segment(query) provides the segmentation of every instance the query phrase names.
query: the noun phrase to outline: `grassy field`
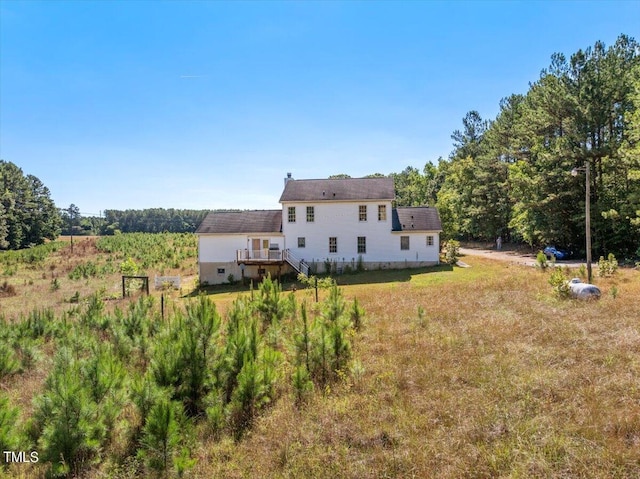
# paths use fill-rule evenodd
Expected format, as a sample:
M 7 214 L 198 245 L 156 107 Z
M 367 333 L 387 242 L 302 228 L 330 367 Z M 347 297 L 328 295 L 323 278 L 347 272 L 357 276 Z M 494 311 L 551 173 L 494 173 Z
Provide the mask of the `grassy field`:
M 343 286 L 347 296 L 359 298 L 369 317 L 363 333 L 357 338 L 356 355 L 363 368 L 331 394 L 318 394 L 305 410 L 299 411 L 283 401 L 261 419 L 251 436 L 239 445 L 224 442 L 206 445 L 196 470 L 200 477 L 452 477 L 640 477 L 640 279 L 637 271 L 621 271 L 617 278 L 598 281 L 605 294 L 599 302 L 560 301 L 551 295 L 547 273 L 478 258 L 466 258 L 472 268 L 430 272 L 371 273 L 374 282 Z
M 476 257 L 466 257 L 469 268 L 447 267 L 410 271 L 376 271 L 338 278 L 345 298 L 357 299 L 366 312 L 364 329 L 353 336 L 353 360 L 337 382 L 315 391 L 303 407 L 296 407 L 291 386 L 283 388 L 277 401 L 262 411 L 248 433 L 239 442 L 229 435 L 212 437 L 203 426 L 195 426 L 191 457 L 196 460 L 184 474 L 188 477 L 366 478 L 553 477 L 625 478 L 640 477 L 640 273 L 636 270 L 621 270 L 612 278 L 595 278 L 604 293 L 600 301 L 586 302 L 557 299 L 552 293 L 547 272 Z M 42 386 L 56 343 L 46 343 L 36 367 L 1 381 L 0 388 L 14 404 L 27 404 Z M 89 468 L 86 477 L 138 477 L 140 470 L 133 459 L 114 464 L 99 463 Z M 13 465 L 0 474 L 9 477 L 43 477 L 44 465 Z M 240 293 L 226 289 L 209 292 L 221 311 L 225 311 Z M 298 288 L 293 294 L 299 303 L 314 301 L 310 291 Z M 16 311 L 11 298 L 0 298 L 1 307 Z M 34 287 L 42 274 L 18 271 L 11 278 L 34 274 Z M 55 308 L 64 309 L 66 292 L 55 301 Z M 188 259 L 177 270 L 195 267 Z M 189 301 L 175 297 L 174 306 Z M 94 280 L 82 284 L 91 290 Z M 96 290 L 106 287 L 96 280 Z
M 0 285 L 5 283 L 13 289 L 13 295 L 3 295 L 0 291 L 0 315 L 12 317 L 27 313 L 34 309 L 52 308 L 55 312 L 62 312 L 81 302 L 97 291 L 104 298 L 113 300 L 122 298 L 122 289 L 120 264 L 131 257 L 139 267 L 139 274 L 148 275 L 152 283 L 155 275 L 163 276 L 180 275 L 185 279 L 185 292 L 193 287 L 193 280 L 197 274 L 197 256 L 195 235 L 167 234 L 131 234 L 114 237 L 74 237 L 73 252 L 67 236 L 53 243 L 35 248 L 36 254 L 30 254 L 30 249 L 19 252 L 0 252 Z

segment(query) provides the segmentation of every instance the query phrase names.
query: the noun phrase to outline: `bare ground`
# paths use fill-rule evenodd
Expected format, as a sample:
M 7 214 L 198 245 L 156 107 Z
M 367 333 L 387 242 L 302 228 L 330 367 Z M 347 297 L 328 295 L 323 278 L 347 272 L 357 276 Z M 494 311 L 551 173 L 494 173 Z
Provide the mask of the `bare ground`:
M 511 262 L 513 264 L 518 264 L 526 266 L 535 266 L 537 252 L 533 253 L 525 248 L 508 245 L 503 245 L 502 250 L 497 250 L 495 246 L 491 247 L 489 244 L 475 243 L 469 243 L 459 249 L 462 256 L 480 256 L 492 259 Z M 584 260 L 576 260 L 556 261 L 556 264 L 564 266 L 577 268 L 586 263 Z M 597 263 L 592 263 L 592 267 L 597 267 Z

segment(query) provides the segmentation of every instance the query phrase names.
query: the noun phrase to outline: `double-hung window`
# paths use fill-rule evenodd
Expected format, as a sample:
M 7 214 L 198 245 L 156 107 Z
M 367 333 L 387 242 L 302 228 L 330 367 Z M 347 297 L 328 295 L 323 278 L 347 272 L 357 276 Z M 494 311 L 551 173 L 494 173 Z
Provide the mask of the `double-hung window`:
M 386 205 L 378 205 L 378 221 L 386 221 L 387 216 L 386 209 Z
M 288 222 L 291 223 L 295 223 L 296 221 L 296 207 L 294 206 L 290 207 L 288 207 Z
M 358 254 L 366 254 L 366 237 L 360 236 L 357 239 L 357 250 Z
M 367 205 L 359 205 L 359 221 L 364 222 L 362 221 L 367 221 Z
M 336 253 L 338 252 L 337 245 L 337 237 L 329 237 L 329 253 Z
M 434 244 L 434 236 L 430 235 L 427 235 L 426 238 L 426 245 L 429 246 L 433 246 Z
M 410 248 L 410 240 L 409 242 L 410 237 L 408 236 L 401 236 L 400 239 L 400 249 L 403 250 L 409 250 Z
M 306 209 L 306 221 L 309 222 L 314 222 L 315 218 L 315 211 L 314 206 L 307 206 Z

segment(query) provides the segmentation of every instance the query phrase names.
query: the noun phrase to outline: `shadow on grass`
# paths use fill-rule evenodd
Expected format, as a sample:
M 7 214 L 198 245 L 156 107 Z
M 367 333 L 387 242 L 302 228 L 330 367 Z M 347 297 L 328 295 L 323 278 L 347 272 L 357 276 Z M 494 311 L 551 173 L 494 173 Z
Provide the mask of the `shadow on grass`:
M 396 269 L 388 269 L 368 271 L 337 275 L 333 276 L 338 285 L 351 285 L 374 284 L 401 282 L 409 282 L 413 276 L 422 274 L 448 272 L 453 271 L 454 266 L 446 264 L 420 268 Z M 195 297 L 201 294 L 212 295 L 228 293 L 234 293 L 249 292 L 251 289 L 251 284 L 248 280 L 244 285 L 240 283 L 203 286 L 183 296 L 184 298 Z M 290 278 L 285 278 L 281 283 L 283 291 L 299 290 L 307 288 L 306 286 L 297 281 Z M 259 282 L 253 281 L 253 288 L 257 289 Z

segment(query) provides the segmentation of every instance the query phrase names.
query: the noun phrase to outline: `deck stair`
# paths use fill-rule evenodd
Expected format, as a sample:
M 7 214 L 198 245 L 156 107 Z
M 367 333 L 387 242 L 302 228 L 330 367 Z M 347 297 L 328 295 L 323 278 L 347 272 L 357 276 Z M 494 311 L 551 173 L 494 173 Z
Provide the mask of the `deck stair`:
M 293 267 L 298 273 L 302 273 L 308 276 L 309 274 L 309 265 L 305 261 L 300 259 L 293 255 L 289 249 L 285 249 L 283 252 L 283 259 Z

